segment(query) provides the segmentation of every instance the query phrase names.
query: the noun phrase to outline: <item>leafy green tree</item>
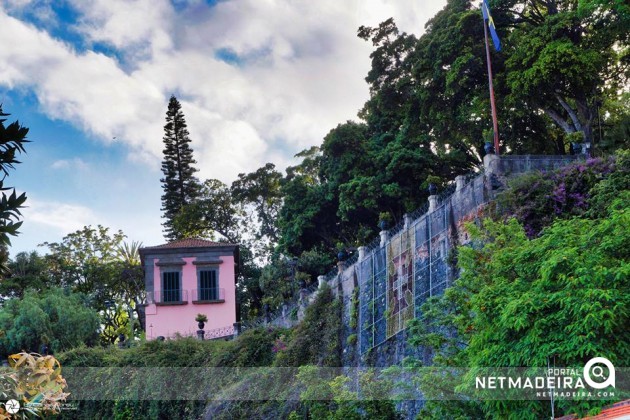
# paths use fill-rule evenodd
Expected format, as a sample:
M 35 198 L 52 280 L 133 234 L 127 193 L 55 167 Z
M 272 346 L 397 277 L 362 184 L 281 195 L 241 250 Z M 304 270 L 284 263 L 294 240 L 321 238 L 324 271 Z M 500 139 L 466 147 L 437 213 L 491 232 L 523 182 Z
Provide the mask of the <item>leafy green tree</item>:
M 173 219 L 173 227 L 184 237 L 202 237 L 216 239 L 215 234 L 219 234 L 224 239 L 231 243 L 239 243 L 242 238 L 242 228 L 247 225 L 242 222 L 246 215 L 242 205 L 235 200 L 229 187 L 220 181 L 215 179 L 205 180 L 201 187 L 198 197 L 193 201 L 183 207 Z
M 414 92 L 414 82 L 412 72 L 413 63 L 410 59 L 418 41 L 415 36 L 400 32 L 391 17 L 374 28 L 361 26 L 358 31 L 358 37 L 366 41 L 370 41 L 375 48 L 371 55 L 372 65 L 366 79 L 370 89 L 370 97 L 358 115 L 365 120 L 370 129 L 370 135 L 382 135 L 386 133 L 394 135 L 401 129 L 401 125 L 405 120 Z
M 84 295 L 72 293 L 61 289 L 51 289 L 41 293 L 27 291 L 22 299 L 12 299 L 5 302 L 0 312 L 0 327 L 3 333 L 0 342 L 4 354 L 16 353 L 23 350 L 35 352 L 39 352 L 42 345 L 47 345 L 51 351 L 62 351 L 85 344 L 92 345 L 98 341 L 99 317 L 96 311 L 89 307 L 89 301 Z
M 476 3 L 460 0 L 450 0 L 445 7 L 426 24 L 426 33 L 420 38 L 414 53 L 409 59 L 414 62 L 413 73 L 416 89 L 408 117 L 410 133 L 426 138 L 440 150 L 452 150 L 448 155 L 453 164 L 459 160 L 474 162 L 483 154 L 484 132 L 491 127 L 490 105 L 482 19 Z M 544 118 L 521 101 L 512 101 L 505 83 L 505 53 L 492 53 L 495 95 L 499 121 L 499 133 L 504 149 L 520 154 L 531 153 L 564 153 L 564 146 L 555 142 L 556 135 Z
M 8 263 L 9 275 L 0 282 L 0 294 L 2 300 L 16 298 L 22 298 L 26 290 L 42 291 L 50 286 L 46 261 L 46 258 L 39 255 L 35 250 L 29 253 L 25 252 L 20 252 Z
M 617 98 L 608 98 L 602 105 L 602 110 L 598 106 L 597 125 L 596 141 L 597 150 L 606 153 L 620 149 L 630 149 L 630 92 L 624 92 Z
M 564 131 L 571 141 L 581 140 L 593 143 L 593 127 L 597 123 L 598 105 L 607 98 L 615 97 L 626 88 L 630 76 L 628 54 L 630 36 L 627 29 L 630 24 L 630 8 L 626 3 L 597 0 L 578 1 L 562 0 L 549 1 L 539 0 L 532 1 L 505 0 L 497 2 L 496 26 L 511 26 L 506 44 L 506 58 L 507 82 L 513 96 L 519 102 L 528 104 L 534 110 L 540 110 Z
M 160 180 L 164 191 L 162 198 L 162 205 L 163 217 L 167 220 L 163 223 L 165 236 L 168 240 L 180 239 L 182 234 L 174 229 L 173 223 L 176 216 L 184 206 L 194 201 L 199 192 L 199 183 L 193 174 L 198 170 L 193 167 L 196 162 L 193 157 L 193 152 L 190 146 L 190 140 L 186 122 L 179 101 L 171 95 L 166 116 L 166 124 L 164 128 L 164 158 L 162 162 L 162 170 L 164 177 Z
M 279 247 L 283 252 L 293 255 L 298 255 L 323 243 L 327 246 L 332 247 L 336 241 L 336 235 L 330 226 L 334 226 L 336 209 L 327 202 L 324 192 L 323 181 L 320 177 L 321 153 L 319 147 L 312 147 L 295 155 L 304 159 L 299 165 L 287 168 L 287 175 L 283 181 L 282 188 L 283 203 L 280 212 L 279 228 L 281 233 Z
M 109 229 L 100 225 L 95 228 L 87 226 L 80 230 L 67 235 L 58 243 L 43 243 L 51 252 L 46 257 L 51 284 L 68 288 L 73 291 L 85 293 L 91 300 L 92 307 L 99 311 L 104 327 L 102 338 L 105 342 L 113 343 L 120 333 L 130 334 L 134 329 L 133 324 L 137 318 L 140 326 L 144 327 L 143 304 L 146 300 L 143 271 L 140 265 L 137 251 L 139 244 L 123 244 L 124 235 L 121 230 L 110 235 Z
M 111 285 L 107 270 L 103 269 L 109 264 L 116 261 L 118 257 L 118 249 L 126 235 L 120 230 L 110 235 L 109 228 L 99 225 L 95 228 L 88 226 L 67 235 L 58 243 L 45 242 L 40 246 L 47 246 L 51 253 L 47 257 L 50 270 L 50 274 L 54 284 L 63 287 L 70 287 L 80 292 L 90 293 L 98 289 L 106 289 Z
M 25 152 L 24 144 L 30 142 L 25 138 L 28 132 L 28 128 L 24 127 L 17 121 L 5 126 L 6 118 L 9 114 L 4 113 L 0 103 L 0 172 L 2 176 L 0 179 L 0 191 L 2 191 L 2 196 L 0 199 L 0 247 L 5 247 L 10 245 L 10 241 L 9 236 L 16 236 L 22 223 L 19 219 L 21 215 L 20 210 L 27 199 L 25 193 L 17 195 L 15 189 L 4 185 L 5 178 L 9 175 L 9 171 L 16 167 L 13 165 L 20 163 L 17 159 L 17 154 Z M 6 255 L 0 258 L 0 272 L 6 272 Z M 5 193 L 8 190 L 13 190 L 10 194 Z
M 127 325 L 129 329 L 127 337 L 135 337 L 135 322 L 133 312 L 135 312 L 140 329 L 146 332 L 146 318 L 145 314 L 146 294 L 146 289 L 144 273 L 141 263 L 139 250 L 142 246 L 142 242 L 132 241 L 131 243 L 125 242 L 118 246 L 117 253 L 117 260 L 113 264 L 118 274 L 116 285 L 117 295 L 125 304 L 124 305 L 129 313 Z
M 422 134 L 418 127 L 419 115 L 414 115 L 416 90 L 420 88 L 413 73 L 414 59 L 418 41 L 415 37 L 399 32 L 393 20 L 389 19 L 375 28 L 359 28 L 359 37 L 371 41 L 375 48 L 371 55 L 372 67 L 366 79 L 370 87 L 370 98 L 359 114 L 367 123 L 367 145 L 368 157 L 374 163 L 372 171 L 364 171 L 338 187 L 347 204 L 340 207 L 343 212 L 364 208 L 373 210 L 372 221 L 374 225 L 380 212 L 389 212 L 399 221 L 403 214 L 416 209 L 425 203 L 428 194 L 423 190 L 428 176 L 437 176 L 444 179 L 450 179 L 456 174 L 466 172 L 473 162 L 445 146 L 451 138 L 432 143 L 430 138 Z M 424 123 L 431 124 L 431 120 Z
M 241 173 L 232 184 L 231 189 L 233 200 L 239 203 L 245 208 L 251 207 L 254 211 L 258 227 L 254 233 L 254 240 L 263 246 L 260 250 L 261 256 L 267 257 L 278 241 L 278 232 L 277 221 L 282 201 L 281 188 L 282 174 L 275 169 L 275 165 L 269 163 L 252 173 L 247 174 Z
M 618 366 L 625 366 L 630 360 L 630 350 L 624 345 L 630 338 L 628 309 L 630 302 L 630 240 L 628 208 L 630 197 L 626 195 L 610 204 L 607 216 L 597 220 L 581 218 L 557 221 L 543 232 L 539 238 L 529 240 L 515 218 L 506 224 L 486 221 L 482 230 L 470 224 L 468 228 L 475 240 L 486 244 L 481 248 L 460 247 L 459 262 L 462 272 L 461 278 L 441 297 L 423 306 L 424 320 L 413 323 L 412 330 L 415 344 L 431 347 L 436 353 L 433 361 L 439 366 L 483 367 L 490 366 L 500 367 L 521 366 L 546 367 L 549 360 L 555 360 L 556 366 L 581 367 L 592 357 L 605 356 Z M 495 401 L 485 400 L 464 408 L 492 417 L 540 418 L 549 415 L 549 403 L 539 401 Z M 561 400 L 556 401 L 556 412 L 586 414 L 608 403 L 600 400 Z M 445 402 L 433 401 L 426 406 L 429 413 L 454 415 L 450 408 L 462 410 L 461 403 L 450 407 Z M 421 390 L 429 392 L 431 387 L 439 389 L 436 377 L 428 378 Z
M 375 164 L 368 140 L 368 128 L 366 124 L 347 121 L 346 123 L 340 124 L 326 135 L 321 147 L 320 177 L 323 181 L 322 187 L 327 206 L 332 206 L 337 209 L 336 215 L 338 216 L 333 225 L 328 227 L 332 231 L 337 231 L 336 242 L 352 243 L 358 239 L 357 234 L 362 227 L 374 233 L 377 215 L 375 207 L 367 206 L 357 197 L 348 193 L 348 185 L 357 179 L 370 174 L 378 173 L 379 169 Z M 370 199 L 375 199 L 373 194 Z
M 274 254 L 269 264 L 262 267 L 257 282 L 263 296 L 262 301 L 273 309 L 277 309 L 286 301 L 295 297 L 299 287 L 292 268 L 288 259 L 278 254 Z

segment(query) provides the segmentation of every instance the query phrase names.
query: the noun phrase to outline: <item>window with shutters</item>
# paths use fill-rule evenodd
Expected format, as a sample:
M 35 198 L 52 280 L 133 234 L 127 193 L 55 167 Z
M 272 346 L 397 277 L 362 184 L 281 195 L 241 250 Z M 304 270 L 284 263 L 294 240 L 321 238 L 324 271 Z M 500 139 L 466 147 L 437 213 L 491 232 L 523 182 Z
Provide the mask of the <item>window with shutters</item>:
M 162 302 L 177 302 L 181 301 L 181 294 L 180 272 L 169 271 L 162 273 Z
M 198 300 L 202 301 L 206 301 L 219 300 L 218 269 L 203 269 L 198 271 L 198 283 L 199 289 L 198 296 Z

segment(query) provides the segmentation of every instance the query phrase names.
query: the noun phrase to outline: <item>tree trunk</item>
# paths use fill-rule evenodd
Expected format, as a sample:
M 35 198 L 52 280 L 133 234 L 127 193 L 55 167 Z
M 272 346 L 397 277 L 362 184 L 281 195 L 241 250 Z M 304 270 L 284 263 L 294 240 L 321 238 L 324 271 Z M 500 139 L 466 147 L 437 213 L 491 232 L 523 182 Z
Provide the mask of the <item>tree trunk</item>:
M 146 307 L 137 300 L 135 300 L 135 311 L 138 317 L 138 322 L 139 320 L 141 330 L 145 332 L 146 332 Z
M 595 118 L 596 114 L 596 106 L 594 103 L 590 107 L 587 100 L 585 98 L 576 100 L 577 107 L 580 118 L 583 122 L 582 127 L 584 142 L 587 143 L 593 144 L 593 122 Z
M 551 108 L 542 108 L 546 115 L 554 121 L 557 125 L 561 127 L 566 134 L 570 134 L 578 132 L 582 132 L 583 142 L 593 144 L 593 123 L 595 114 L 595 110 L 589 105 L 585 99 L 578 99 L 574 100 L 576 105 L 577 110 L 573 109 L 560 95 L 556 95 L 556 99 L 568 116 L 568 118 L 563 117 L 559 112 Z

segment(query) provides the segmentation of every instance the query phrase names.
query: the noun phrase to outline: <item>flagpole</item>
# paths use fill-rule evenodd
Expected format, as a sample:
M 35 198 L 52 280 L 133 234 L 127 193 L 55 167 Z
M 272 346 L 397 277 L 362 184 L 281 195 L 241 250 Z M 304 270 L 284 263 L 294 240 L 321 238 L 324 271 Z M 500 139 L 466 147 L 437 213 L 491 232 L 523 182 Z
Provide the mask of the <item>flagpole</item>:
M 487 21 L 484 18 L 484 34 L 488 73 L 489 85 L 491 107 L 493 123 L 494 140 L 494 144 L 495 154 L 499 156 L 499 142 L 498 127 L 496 107 L 494 95 L 493 80 L 489 46 L 488 37 Z

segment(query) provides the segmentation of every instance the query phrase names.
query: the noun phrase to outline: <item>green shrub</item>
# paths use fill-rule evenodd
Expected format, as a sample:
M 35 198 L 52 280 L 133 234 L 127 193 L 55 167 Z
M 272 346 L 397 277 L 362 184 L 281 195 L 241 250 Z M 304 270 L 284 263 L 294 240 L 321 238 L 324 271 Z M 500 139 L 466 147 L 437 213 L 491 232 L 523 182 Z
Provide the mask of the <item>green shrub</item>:
M 609 176 L 598 183 L 589 191 L 590 198 L 589 203 L 589 209 L 587 212 L 588 217 L 596 218 L 607 217 L 609 205 L 616 199 L 622 199 L 627 203 L 630 199 L 630 150 L 618 150 L 615 156 L 615 169 Z
M 351 329 L 356 330 L 358 322 L 359 306 L 359 294 L 360 292 L 359 287 L 356 287 L 353 292 L 352 297 L 350 311 L 350 320 L 349 325 Z
M 341 366 L 341 348 L 340 337 L 342 324 L 341 320 L 342 308 L 341 302 L 334 298 L 331 288 L 325 285 L 318 293 L 313 303 L 306 308 L 304 319 L 296 326 L 291 335 L 286 349 L 278 354 L 274 363 L 277 366 L 295 367 L 310 364 L 336 367 Z
M 611 157 L 607 159 L 596 158 L 585 161 L 579 161 L 552 172 L 531 172 L 510 180 L 508 189 L 497 196 L 497 200 L 500 212 L 506 220 L 512 217 L 517 218 L 523 225 L 529 239 L 538 236 L 542 229 L 550 225 L 558 218 L 567 218 L 584 215 L 588 208 L 592 190 L 598 182 L 609 177 L 616 170 L 615 159 Z
M 38 293 L 31 291 L 27 291 L 22 299 L 11 299 L 5 302 L 0 312 L 0 329 L 4 333 L 0 339 L 0 344 L 5 355 L 26 350 L 39 353 L 41 345 L 46 344 L 51 352 L 56 352 L 65 350 L 85 344 L 95 344 L 98 340 L 99 317 L 95 310 L 87 307 L 84 294 L 71 293 L 61 289 L 51 289 L 45 292 Z
M 268 366 L 272 365 L 275 355 L 273 348 L 275 342 L 282 334 L 289 334 L 288 330 L 275 328 L 259 328 L 246 331 L 213 357 L 212 362 L 212 366 L 231 367 L 255 367 Z

